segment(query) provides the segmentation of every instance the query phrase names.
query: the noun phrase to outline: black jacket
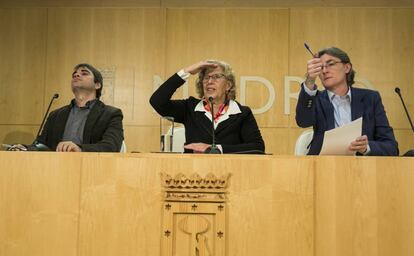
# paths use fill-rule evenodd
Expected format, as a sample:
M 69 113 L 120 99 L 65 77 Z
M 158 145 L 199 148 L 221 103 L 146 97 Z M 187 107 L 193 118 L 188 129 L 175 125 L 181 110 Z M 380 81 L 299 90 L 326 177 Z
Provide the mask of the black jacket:
M 119 152 L 124 138 L 123 133 L 123 128 L 122 123 L 123 115 L 121 109 L 106 105 L 98 99 L 89 113 L 86 121 L 83 134 L 83 144 L 79 145 L 82 149 L 82 151 L 91 152 Z M 51 112 L 47 119 L 45 126 L 38 140 L 39 142 L 44 144 L 54 151 L 59 143 L 62 139 L 67 121 L 71 110 L 71 105 L 67 105 Z
M 185 127 L 186 139 L 186 144 L 202 142 L 208 144 L 212 144 L 212 122 L 206 117 L 204 112 L 193 111 L 200 100 L 193 97 L 183 100 L 171 100 L 173 93 L 186 82 L 178 75 L 174 74 L 156 90 L 150 99 L 150 103 L 157 112 L 162 116 L 169 116 L 174 117 L 175 122 L 183 123 Z M 232 115 L 226 120 L 220 123 L 215 130 L 215 134 L 216 144 L 221 145 L 223 149 L 223 153 L 234 153 L 236 152 L 257 153 L 265 151 L 265 145 L 255 119 L 250 108 L 237 103 L 241 111 L 241 114 Z

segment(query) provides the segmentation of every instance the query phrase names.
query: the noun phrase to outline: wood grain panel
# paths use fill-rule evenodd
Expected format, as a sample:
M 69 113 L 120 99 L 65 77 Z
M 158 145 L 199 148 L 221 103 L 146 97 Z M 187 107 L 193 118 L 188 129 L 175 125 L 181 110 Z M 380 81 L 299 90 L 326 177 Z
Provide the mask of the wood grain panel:
M 414 5 L 410 0 L 396 0 L 392 1 L 386 0 L 301 0 L 229 0 L 225 1 L 217 0 L 206 1 L 198 0 L 141 0 L 137 1 L 125 0 L 91 0 L 86 2 L 79 0 L 4 0 L 0 3 L 0 7 L 297 7 L 334 6 L 371 7 L 413 7 Z
M 414 177 L 411 158 L 392 158 L 388 157 L 376 158 L 365 157 L 361 158 L 351 157 L 325 157 L 317 159 L 316 168 L 315 184 L 317 184 L 315 193 L 316 215 L 315 233 L 316 237 L 316 255 L 412 255 L 414 251 L 412 246 L 407 246 L 414 241 L 414 231 L 412 219 L 405 217 L 414 213 L 414 201 L 411 196 L 414 188 L 406 183 Z
M 210 172 L 218 176 L 228 173 L 232 174 L 228 191 L 228 219 L 226 231 L 228 255 L 368 255 L 372 256 L 393 255 L 413 255 L 414 231 L 412 217 L 414 213 L 413 185 L 414 177 L 412 158 L 390 157 L 304 157 L 282 156 L 225 155 L 219 157 L 208 155 L 82 153 L 46 153 L 0 152 L 1 175 L 0 214 L 0 255 L 16 255 L 160 255 L 162 207 L 160 172 L 166 172 L 173 176 L 181 172 L 188 176 L 195 172 L 203 176 Z
M 77 255 L 78 231 L 80 168 L 79 154 L 61 154 L 57 156 L 52 153 L 14 152 L 2 152 L 0 159 L 1 172 L 0 179 L 1 194 L 0 199 L 0 211 L 1 215 L 0 222 L 0 255 L 36 255 L 40 256 L 49 255 Z
M 275 155 L 280 155 L 289 154 L 290 150 L 290 148 L 289 143 L 290 139 L 289 135 L 290 131 L 289 129 L 281 128 L 260 128 L 261 133 L 264 141 L 265 141 L 265 149 L 266 153 L 272 154 Z
M 271 82 L 276 93 L 276 101 L 270 110 L 261 115 L 255 115 L 260 126 L 287 127 L 287 117 L 282 114 L 283 108 L 283 100 L 282 89 L 283 75 L 287 73 L 286 65 L 288 58 L 287 54 L 288 46 L 288 10 L 258 9 L 246 10 L 238 9 L 169 9 L 167 15 L 167 55 L 166 70 L 170 75 L 180 69 L 198 61 L 206 59 L 219 59 L 228 62 L 235 71 L 238 85 L 237 89 L 238 101 L 240 94 L 240 76 L 258 76 L 266 79 Z M 247 86 L 246 104 L 256 108 L 264 106 L 268 100 L 269 94 L 263 85 L 252 84 Z M 195 84 L 190 82 L 190 92 L 194 91 Z
M 411 130 L 394 130 L 394 132 L 398 145 L 400 151 L 400 155 L 402 155 L 406 152 L 411 149 L 414 149 L 414 132 Z
M 128 152 L 158 152 L 160 149 L 160 130 L 159 126 L 124 126 L 124 134 Z
M 384 256 L 387 255 L 398 255 L 405 256 L 412 255 L 414 251 L 413 247 L 411 246 L 414 242 L 414 219 L 410 217 L 414 212 L 414 199 L 412 196 L 414 192 L 414 186 L 408 182 L 414 178 L 413 163 L 412 159 L 406 158 L 395 159 L 391 161 L 385 158 L 377 159 L 377 180 L 378 188 L 377 192 L 378 204 L 378 255 Z
M 110 154 L 103 156 L 92 156 L 84 159 L 82 168 L 81 223 L 80 234 L 79 255 L 160 255 L 160 245 L 161 195 L 159 175 L 155 168 L 151 167 L 150 160 L 143 160 L 139 158 L 122 157 L 118 161 L 114 161 L 114 155 Z
M 80 242 L 80 255 L 112 255 L 117 252 L 126 255 L 159 255 L 159 238 L 161 234 L 160 226 L 161 190 L 159 176 L 160 172 L 166 172 L 171 175 L 181 172 L 187 175 L 196 172 L 203 176 L 214 170 L 214 174 L 219 176 L 226 173 L 233 173 L 229 190 L 229 218 L 228 227 L 229 245 L 228 250 L 231 255 L 251 255 L 257 253 L 261 255 L 272 255 L 276 252 L 292 255 L 312 255 L 313 249 L 312 237 L 313 203 L 313 180 L 311 158 L 300 162 L 283 159 L 270 159 L 265 156 L 225 156 L 221 158 L 205 155 L 197 155 L 195 159 L 192 155 L 173 155 L 165 154 L 137 155 L 133 157 L 129 155 L 118 156 L 115 162 L 112 154 L 86 157 L 83 161 L 83 170 Z M 291 232 L 299 226 L 299 232 Z
M 117 7 L 160 7 L 160 0 L 141 0 L 137 1 L 125 0 L 91 0 L 86 2 L 81 0 L 33 0 L 35 1 L 27 0 L 14 0 L 16 1 L 8 0 L 4 0 L 0 2 L 0 7 L 50 7 L 54 8 L 59 7 Z
M 4 110 L 0 114 L 0 124 L 33 124 L 40 123 L 42 119 L 44 108 L 43 100 L 44 94 L 44 73 L 46 53 L 47 13 L 45 9 L 0 9 L 0 32 L 1 36 L 0 45 L 0 108 Z
M 110 77 L 104 81 L 103 98 L 107 103 L 122 108 L 124 115 L 124 122 L 130 124 L 148 124 L 155 121 L 148 101 L 153 89 L 153 74 L 163 75 L 164 65 L 164 22 L 165 14 L 163 9 L 50 9 L 49 18 L 47 84 L 47 92 L 50 94 L 56 91 L 61 92 L 60 104 L 67 104 L 72 97 L 70 86 L 70 78 L 73 67 L 78 63 L 87 62 L 102 70 L 107 70 Z
M 376 185 L 376 163 L 375 158 L 342 158 L 324 157 L 317 160 L 316 166 L 315 183 L 318 184 L 315 191 L 316 216 L 315 233 L 316 255 L 320 256 L 327 255 L 378 255 L 378 242 L 377 211 L 378 204 Z
M 58 92 L 61 96 L 51 109 L 67 104 L 72 97 L 70 89 L 70 76 L 73 66 L 81 62 L 90 62 L 103 71 L 105 79 L 103 100 L 108 104 L 120 107 L 124 114 L 124 125 L 128 128 L 127 143 L 131 145 L 131 149 L 147 152 L 158 150 L 158 133 L 145 127 L 158 127 L 159 118 L 147 102 L 158 79 L 164 80 L 179 69 L 202 59 L 212 58 L 225 60 L 235 68 L 238 86 L 239 101 L 241 76 L 257 76 L 268 80 L 276 91 L 276 100 L 271 109 L 263 114 L 256 115 L 260 128 L 269 130 L 263 131 L 268 151 L 279 154 L 291 154 L 298 134 L 294 118 L 296 99 L 289 99 L 291 115 L 284 115 L 284 76 L 303 76 L 309 54 L 303 47 L 303 41 L 308 42 L 314 51 L 328 45 L 337 45 L 349 52 L 359 78 L 366 78 L 380 91 L 391 125 L 395 130 L 403 152 L 413 147 L 413 140 L 407 130 L 409 126 L 398 97 L 393 91 L 395 86 L 400 86 L 410 112 L 414 109 L 413 92 L 410 77 L 414 51 L 411 43 L 414 36 L 413 9 L 354 8 L 232 9 L 228 8 L 188 9 L 143 8 L 139 9 L 107 8 L 63 8 L 29 9 L 1 9 L 0 28 L 5 38 L 0 42 L 1 59 L 0 64 L 0 86 L 3 92 L 0 97 L 0 102 L 5 110 L 0 116 L 0 123 L 20 129 L 18 125 L 31 125 L 39 123 L 52 94 Z M 268 92 L 260 82 L 250 81 L 247 86 L 246 104 L 254 108 L 262 107 L 269 97 Z M 189 80 L 188 90 L 190 95 L 195 95 L 194 77 Z M 184 98 L 185 90 L 180 87 L 174 98 Z M 297 92 L 300 84 L 292 82 L 290 92 Z M 13 138 L 24 141 L 29 137 L 15 134 Z M 4 127 L 4 131 L 11 132 L 12 128 Z M 66 4 L 61 1 L 55 4 Z
M 248 7 L 301 7 L 340 7 L 413 7 L 414 5 L 411 1 L 401 0 L 392 1 L 386 0 L 365 0 L 361 1 L 355 0 L 298 0 L 259 0 L 225 0 L 227 1 L 213 0 L 208 2 L 201 0 L 162 0 L 162 5 L 168 7 L 172 6 L 177 7 Z
M 314 255 L 315 241 L 314 242 L 315 230 L 314 222 L 315 214 L 315 207 L 314 202 L 315 198 L 314 189 L 315 185 L 313 159 L 309 157 L 300 159 L 291 157 L 276 157 L 272 163 L 274 172 L 272 172 L 272 196 L 272 223 L 274 223 L 272 232 L 274 245 L 267 255 Z M 301 230 L 300 232 L 294 232 L 295 228 Z M 275 227 L 281 227 L 277 231 Z M 296 221 L 292 221 L 293 216 Z

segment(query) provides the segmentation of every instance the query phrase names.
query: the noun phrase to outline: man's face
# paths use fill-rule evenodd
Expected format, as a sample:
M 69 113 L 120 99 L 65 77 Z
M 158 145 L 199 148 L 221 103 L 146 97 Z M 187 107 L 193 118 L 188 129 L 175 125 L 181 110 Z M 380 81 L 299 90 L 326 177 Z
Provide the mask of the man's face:
M 346 75 L 350 72 L 351 68 L 351 63 L 343 63 L 339 58 L 326 54 L 325 54 L 320 57 L 323 66 L 322 69 L 322 73 L 320 74 L 320 78 L 323 84 L 326 89 L 333 89 L 339 86 L 346 84 Z
M 73 72 L 71 81 L 72 91 L 79 90 L 94 91 L 94 92 L 102 86 L 98 83 L 94 83 L 94 76 L 92 72 L 86 67 L 79 67 L 78 69 Z

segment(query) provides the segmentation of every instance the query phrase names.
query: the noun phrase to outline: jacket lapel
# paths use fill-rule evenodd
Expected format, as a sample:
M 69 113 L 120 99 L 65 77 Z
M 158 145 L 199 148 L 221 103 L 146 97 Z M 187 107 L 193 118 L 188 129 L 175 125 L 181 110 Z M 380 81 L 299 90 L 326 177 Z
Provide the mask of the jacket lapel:
M 94 127 L 104 108 L 104 103 L 103 103 L 99 100 L 98 99 L 95 105 L 94 105 L 89 114 L 86 121 L 83 134 L 83 143 L 88 144 L 90 141 L 93 128 Z
M 60 137 L 56 139 L 58 140 L 60 142 L 63 137 L 64 132 L 66 125 L 71 109 L 71 105 L 67 105 L 62 111 L 61 114 L 57 115 L 57 119 L 54 124 L 55 126 L 55 134 Z
M 364 108 L 363 102 L 364 94 L 360 91 L 351 87 L 351 98 L 352 96 L 351 103 L 351 117 L 352 121 L 358 118 L 363 116 L 363 112 Z
M 200 128 L 200 129 L 205 130 L 211 137 L 212 135 L 212 122 L 205 116 L 205 112 L 197 111 L 194 112 L 196 123 Z
M 322 93 L 321 97 L 319 98 L 321 102 L 322 109 L 324 113 L 322 114 L 324 114 L 327 121 L 327 125 L 326 130 L 330 130 L 335 128 L 334 111 L 332 104 L 329 99 L 328 96 L 327 90 L 324 90 Z
M 216 133 L 217 134 L 221 132 L 222 130 L 226 129 L 229 125 L 233 124 L 235 120 L 239 115 L 240 114 L 236 114 L 234 115 L 230 115 L 228 119 L 219 123 L 215 131 Z

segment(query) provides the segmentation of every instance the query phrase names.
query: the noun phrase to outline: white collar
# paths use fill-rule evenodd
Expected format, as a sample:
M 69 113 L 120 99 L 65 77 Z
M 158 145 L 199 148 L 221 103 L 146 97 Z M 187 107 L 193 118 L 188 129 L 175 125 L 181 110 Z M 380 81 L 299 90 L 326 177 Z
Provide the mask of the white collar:
M 346 94 L 347 95 L 341 96 L 339 96 L 335 94 L 329 90 L 327 90 L 328 97 L 331 102 L 332 102 L 333 98 L 336 96 L 338 96 L 340 98 L 344 98 L 349 97 L 349 99 L 350 103 L 352 98 L 351 95 L 351 88 L 352 87 L 348 86 L 348 90 Z
M 238 105 L 235 101 L 231 100 L 229 102 L 229 106 L 227 111 L 225 112 L 229 115 L 232 115 L 241 113 L 241 111 Z M 204 103 L 201 99 L 200 101 L 196 106 L 194 110 L 195 111 L 203 112 L 207 112 L 204 107 Z
M 234 115 L 237 114 L 242 113 L 238 105 L 235 101 L 231 100 L 229 102 L 229 106 L 227 110 L 224 114 L 220 116 L 216 122 L 214 122 L 214 128 L 216 129 L 219 124 L 220 123 L 228 119 L 230 115 Z M 211 112 L 209 112 L 205 110 L 203 101 L 201 100 L 196 106 L 194 110 L 194 111 L 203 112 L 204 112 L 206 117 L 211 121 L 212 121 L 212 119 Z

